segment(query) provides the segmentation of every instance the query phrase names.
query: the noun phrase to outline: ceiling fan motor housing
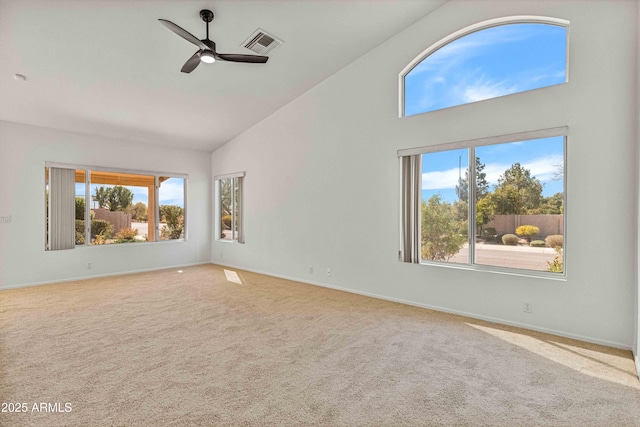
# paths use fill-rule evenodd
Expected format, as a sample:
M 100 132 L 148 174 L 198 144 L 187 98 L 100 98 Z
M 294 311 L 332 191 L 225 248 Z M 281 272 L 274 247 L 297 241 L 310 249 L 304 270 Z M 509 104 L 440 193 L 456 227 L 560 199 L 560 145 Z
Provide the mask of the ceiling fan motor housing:
M 200 11 L 200 16 L 202 19 L 204 21 L 208 23 L 212 21 L 214 19 L 214 15 L 212 11 L 210 10 L 204 9 Z

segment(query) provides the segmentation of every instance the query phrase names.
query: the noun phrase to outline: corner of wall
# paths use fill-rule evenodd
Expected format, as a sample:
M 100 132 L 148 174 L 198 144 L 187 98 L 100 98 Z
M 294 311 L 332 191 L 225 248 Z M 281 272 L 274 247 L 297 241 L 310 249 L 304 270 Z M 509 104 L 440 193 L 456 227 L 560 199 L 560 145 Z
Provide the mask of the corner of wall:
M 635 136 L 636 142 L 635 146 L 636 150 L 636 163 L 635 180 L 636 190 L 635 194 L 636 218 L 636 253 L 634 258 L 636 262 L 635 292 L 634 311 L 635 316 L 634 323 L 634 328 L 635 332 L 633 338 L 634 342 L 632 348 L 635 360 L 637 373 L 640 380 L 640 263 L 639 259 L 640 253 L 640 74 L 638 73 L 640 70 L 640 26 L 636 26 L 636 100 L 635 104 L 636 110 L 636 134 Z M 636 2 L 636 20 L 640 24 L 640 8 Z

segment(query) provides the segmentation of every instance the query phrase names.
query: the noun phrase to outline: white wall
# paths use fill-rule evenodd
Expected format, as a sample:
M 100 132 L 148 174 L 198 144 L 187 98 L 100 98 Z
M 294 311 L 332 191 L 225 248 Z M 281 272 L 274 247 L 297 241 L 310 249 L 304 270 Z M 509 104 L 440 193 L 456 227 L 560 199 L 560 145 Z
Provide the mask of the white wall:
M 210 162 L 207 154 L 201 152 L 163 148 L 120 139 L 110 139 L 75 133 L 70 133 L 0 121 L 0 216 L 11 216 L 10 224 L 0 224 L 0 288 L 34 284 L 206 262 L 210 259 L 210 217 L 211 207 Z M 182 173 L 189 174 L 187 201 L 187 223 L 189 238 L 187 242 L 172 242 L 84 247 L 61 251 L 45 251 L 45 218 L 44 167 L 45 161 L 140 170 Z M 92 270 L 87 269 L 87 262 L 92 262 Z
M 212 249 L 212 262 L 385 297 L 626 348 L 632 348 L 635 333 L 636 219 L 635 133 L 637 122 L 635 85 L 636 81 L 636 1 L 575 1 L 450 1 L 212 154 L 213 175 L 245 170 L 245 245 L 214 242 Z M 398 263 L 399 169 L 395 151 L 400 149 L 566 125 L 570 127 L 566 179 L 568 187 L 566 281 L 562 281 Z M 457 30 L 478 22 L 508 15 L 538 15 L 570 19 L 570 84 L 401 119 L 397 117 L 399 71 L 429 45 Z M 533 314 L 522 312 L 523 301 L 533 303 Z M 333 270 L 330 278 L 323 273 L 328 266 Z M 602 224 L 617 224 L 612 228 L 602 229 Z

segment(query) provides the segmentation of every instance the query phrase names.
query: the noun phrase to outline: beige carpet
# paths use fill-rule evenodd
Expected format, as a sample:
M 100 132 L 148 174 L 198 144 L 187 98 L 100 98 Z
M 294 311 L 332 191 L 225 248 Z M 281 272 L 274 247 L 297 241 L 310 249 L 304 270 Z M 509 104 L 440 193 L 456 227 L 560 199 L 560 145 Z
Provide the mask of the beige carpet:
M 240 271 L 209 265 L 183 269 L 182 273 L 172 270 L 0 291 L 0 393 L 2 402 L 27 403 L 27 413 L 0 413 L 1 426 L 91 426 L 234 425 L 403 426 L 640 426 L 640 388 L 629 352 L 604 347 Z M 55 412 L 33 411 L 33 404 L 48 403 Z

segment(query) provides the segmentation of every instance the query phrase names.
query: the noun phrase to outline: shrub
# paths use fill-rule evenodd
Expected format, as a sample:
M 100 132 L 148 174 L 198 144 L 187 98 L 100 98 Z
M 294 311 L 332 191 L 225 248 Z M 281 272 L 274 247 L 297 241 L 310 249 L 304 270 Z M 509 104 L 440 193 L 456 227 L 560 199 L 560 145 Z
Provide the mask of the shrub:
M 167 221 L 167 225 L 160 230 L 161 237 L 164 239 L 179 239 L 183 236 L 184 226 L 184 216 L 182 215 L 177 218 L 177 224 L 171 224 Z
M 516 234 L 521 237 L 526 239 L 529 242 L 531 242 L 531 238 L 539 233 L 539 228 L 535 226 L 529 225 L 522 225 L 516 229 Z
M 136 237 L 138 233 L 137 229 L 132 229 L 128 228 L 130 229 L 122 229 L 118 231 L 114 237 L 114 243 L 119 243 L 136 242 Z
M 545 242 L 548 247 L 553 248 L 562 248 L 563 246 L 563 235 L 550 235 L 546 237 Z
M 93 240 L 100 236 L 103 241 L 110 238 L 113 233 L 113 229 L 112 225 L 108 222 L 104 220 L 91 220 L 91 239 Z M 85 244 L 85 220 L 75 220 L 76 244 Z
M 166 227 L 161 230 L 161 235 L 163 238 L 178 239 L 182 236 L 184 228 L 184 209 L 181 207 L 173 205 L 161 205 L 159 208 L 161 217 L 166 224 Z
M 545 241 L 539 240 L 535 240 L 530 243 L 531 248 L 532 247 L 545 247 L 546 245 Z
M 510 245 L 515 246 L 518 244 L 519 240 L 518 236 L 517 236 L 513 234 L 504 234 L 506 235 L 502 236 L 502 241 L 504 245 Z
M 108 221 L 104 220 L 92 220 L 91 223 L 91 238 L 93 239 L 100 235 L 104 239 L 109 239 L 113 234 L 113 227 Z
M 497 235 L 496 229 L 491 227 L 490 227 L 483 229 L 480 234 L 480 236 L 484 241 L 491 242 L 496 241 Z
M 94 240 L 93 240 L 92 244 L 97 245 L 103 245 L 105 244 L 107 239 L 104 235 L 105 234 L 99 233 L 101 234 L 96 235 Z
M 76 218 L 75 223 L 75 244 L 78 245 L 84 245 L 85 243 L 85 221 L 83 220 L 77 220 Z
M 551 272 L 563 273 L 563 251 L 561 247 L 557 246 L 553 248 L 556 251 L 556 255 L 552 261 L 547 261 L 548 266 L 547 270 Z
M 85 199 L 81 197 L 76 197 L 75 200 L 75 219 L 78 220 L 84 219 L 85 215 L 85 207 L 86 209 Z
M 223 229 L 231 229 L 231 225 L 232 219 L 231 215 L 225 215 L 221 218 Z

